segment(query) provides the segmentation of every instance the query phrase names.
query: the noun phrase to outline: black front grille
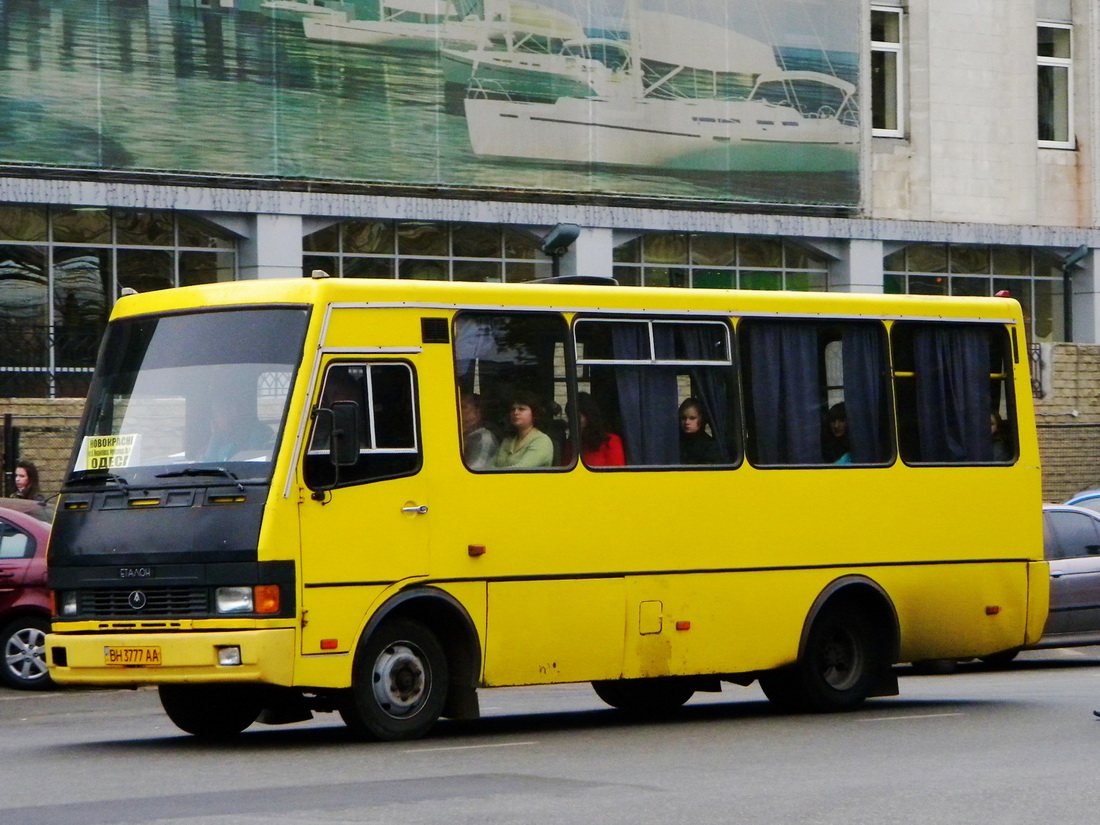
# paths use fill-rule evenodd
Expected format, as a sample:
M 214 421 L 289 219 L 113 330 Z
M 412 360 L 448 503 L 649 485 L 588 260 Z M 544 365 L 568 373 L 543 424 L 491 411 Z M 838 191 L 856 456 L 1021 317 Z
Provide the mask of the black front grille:
M 130 619 L 190 617 L 209 615 L 211 611 L 209 588 L 175 587 L 171 588 L 155 588 L 79 591 L 78 596 L 78 611 L 81 616 L 99 618 Z

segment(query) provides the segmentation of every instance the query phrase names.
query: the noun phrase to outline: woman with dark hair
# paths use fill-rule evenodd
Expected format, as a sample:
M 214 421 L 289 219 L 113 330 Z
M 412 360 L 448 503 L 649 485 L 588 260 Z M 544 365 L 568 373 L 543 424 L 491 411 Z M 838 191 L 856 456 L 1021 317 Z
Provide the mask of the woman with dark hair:
M 1013 458 L 1011 445 L 1009 440 L 1008 427 L 997 411 L 991 411 L 991 436 L 993 447 L 993 460 L 1000 462 L 1009 461 Z
M 608 431 L 597 403 L 587 392 L 577 392 L 577 410 L 582 459 L 587 466 L 625 466 L 625 456 L 622 442 L 619 436 Z
M 851 464 L 850 439 L 845 404 L 841 402 L 831 406 L 826 415 L 825 427 L 823 435 L 823 455 L 825 462 L 835 464 Z
M 692 397 L 684 400 L 681 404 L 678 412 L 680 424 L 680 464 L 691 465 L 721 463 L 720 451 L 712 436 L 706 432 L 708 422 L 703 405 L 698 399 Z
M 543 408 L 534 394 L 526 392 L 521 392 L 516 394 L 511 407 L 510 421 L 514 434 L 504 439 L 501 443 L 493 464 L 495 469 L 529 469 L 553 466 L 554 448 L 552 439 L 538 428 L 544 416 Z
M 15 485 L 14 498 L 44 501 L 44 497 L 41 493 L 39 487 L 39 474 L 36 465 L 30 461 L 21 461 L 16 464 L 14 476 Z

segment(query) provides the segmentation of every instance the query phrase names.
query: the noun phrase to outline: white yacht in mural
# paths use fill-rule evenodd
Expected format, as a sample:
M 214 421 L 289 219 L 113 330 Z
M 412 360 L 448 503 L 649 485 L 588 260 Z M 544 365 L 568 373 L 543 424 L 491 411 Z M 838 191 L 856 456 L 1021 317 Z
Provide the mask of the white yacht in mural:
M 636 16 L 628 83 L 606 86 L 593 95 L 558 98 L 550 103 L 516 100 L 472 81 L 464 104 L 470 140 L 476 155 L 584 164 L 602 164 L 706 172 L 763 171 L 833 172 L 854 171 L 858 156 L 859 129 L 853 102 L 854 85 L 833 75 L 811 71 L 784 71 L 779 67 L 771 46 L 717 26 L 666 13 L 642 12 Z M 731 78 L 750 79 L 740 91 Z
M 318 17 L 324 19 L 346 21 L 354 16 L 354 7 L 347 3 L 340 0 L 265 0 L 261 5 L 261 9 L 274 19 L 290 22 L 298 22 L 307 17 Z
M 442 48 L 475 49 L 488 38 L 514 31 L 530 32 L 550 36 L 567 28 L 570 32 L 584 34 L 578 21 L 551 7 L 525 0 L 485 0 L 482 13 L 463 13 L 452 0 L 383 0 L 379 20 L 303 18 L 304 31 L 308 38 L 379 48 L 435 52 Z
M 492 91 L 511 100 L 553 101 L 560 97 L 587 97 L 602 94 L 614 83 L 625 80 L 625 72 L 629 65 L 629 42 L 605 38 L 548 39 L 534 36 L 529 32 L 512 32 L 492 36 L 473 50 L 441 49 L 442 66 L 447 86 L 466 88 L 472 83 L 479 89 Z

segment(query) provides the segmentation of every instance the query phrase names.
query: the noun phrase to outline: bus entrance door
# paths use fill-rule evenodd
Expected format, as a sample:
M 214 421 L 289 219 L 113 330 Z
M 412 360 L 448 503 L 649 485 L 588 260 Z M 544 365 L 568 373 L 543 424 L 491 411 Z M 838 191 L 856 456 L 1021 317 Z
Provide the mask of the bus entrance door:
M 318 407 L 329 410 L 334 402 L 356 402 L 359 452 L 356 464 L 336 467 L 330 456 L 332 415 L 315 415 L 303 464 L 304 487 L 300 507 L 304 625 L 302 635 L 303 654 L 345 652 L 353 648 L 365 612 L 394 582 L 428 573 L 429 507 L 426 478 L 422 471 L 416 388 L 416 365 L 408 356 L 397 360 L 330 360 L 326 366 Z

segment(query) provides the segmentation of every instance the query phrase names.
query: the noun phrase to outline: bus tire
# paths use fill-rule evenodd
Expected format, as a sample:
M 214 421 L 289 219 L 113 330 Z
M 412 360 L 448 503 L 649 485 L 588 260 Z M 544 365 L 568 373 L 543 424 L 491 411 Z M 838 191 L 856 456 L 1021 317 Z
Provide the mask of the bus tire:
M 783 710 L 802 712 L 839 712 L 852 710 L 860 706 L 871 693 L 878 670 L 887 666 L 878 634 L 872 630 L 866 612 L 851 604 L 842 603 L 826 607 L 816 618 L 808 635 L 802 657 L 793 665 L 760 676 L 760 685 L 768 699 Z
M 688 682 L 674 678 L 647 678 L 641 679 L 601 680 L 592 682 L 593 688 L 600 699 L 610 706 L 633 714 L 644 715 L 667 713 L 680 707 L 690 699 L 695 691 L 694 687 Z
M 407 740 L 424 736 L 439 718 L 446 703 L 448 679 L 448 662 L 435 635 L 419 622 L 400 618 L 385 621 L 369 636 L 361 641 L 353 664 L 352 686 L 345 695 L 339 711 L 345 723 L 357 736 L 385 741 Z
M 256 721 L 264 705 L 258 691 L 251 686 L 239 685 L 192 685 L 170 684 L 158 686 L 162 706 L 171 721 L 181 730 L 204 739 L 226 739 L 238 735 Z

